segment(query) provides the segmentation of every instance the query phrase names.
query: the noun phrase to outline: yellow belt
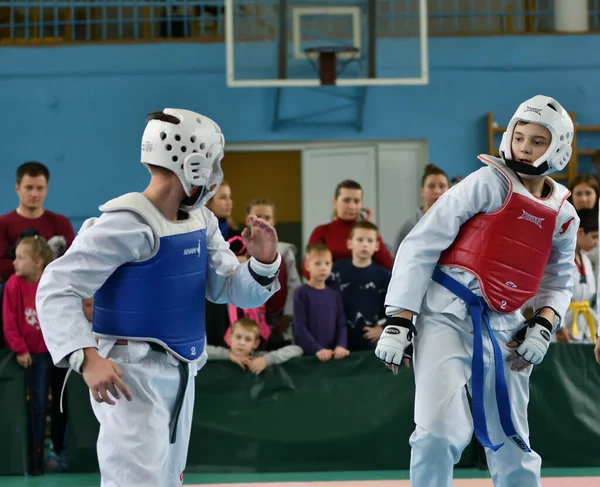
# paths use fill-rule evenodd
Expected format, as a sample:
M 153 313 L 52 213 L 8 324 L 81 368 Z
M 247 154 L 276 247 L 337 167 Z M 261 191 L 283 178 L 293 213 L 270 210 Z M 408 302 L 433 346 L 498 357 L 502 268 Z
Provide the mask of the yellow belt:
M 572 331 L 574 336 L 578 334 L 577 319 L 579 314 L 583 313 L 591 334 L 593 341 L 596 336 L 595 320 L 590 310 L 590 306 L 589 301 L 583 301 L 581 302 L 571 302 L 568 309 L 573 312 Z

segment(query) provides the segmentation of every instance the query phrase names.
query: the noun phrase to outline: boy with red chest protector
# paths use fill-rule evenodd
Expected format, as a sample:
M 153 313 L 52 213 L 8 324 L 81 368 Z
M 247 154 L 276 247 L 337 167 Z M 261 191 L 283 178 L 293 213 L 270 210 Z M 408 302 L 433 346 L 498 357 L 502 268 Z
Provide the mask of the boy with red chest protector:
M 486 166 L 473 173 L 448 191 L 434 204 L 405 239 L 399 249 L 386 299 L 387 326 L 378 343 L 376 355 L 396 373 L 402 361 L 408 366 L 410 347 L 414 347 L 415 399 L 415 430 L 411 437 L 411 483 L 419 487 L 451 487 L 454 467 L 474 433 L 485 449 L 495 487 L 540 487 L 541 458 L 529 448 L 527 412 L 531 366 L 539 364 L 547 352 L 552 334 L 560 329 L 572 296 L 575 246 L 579 220 L 573 207 L 566 201 L 570 191 L 548 177 L 550 173 L 564 169 L 571 157 L 574 126 L 566 110 L 553 98 L 538 95 L 521 104 L 511 119 L 500 145 L 501 158 L 479 156 Z M 519 310 L 532 297 L 535 316 L 526 323 Z M 469 407 L 467 389 L 472 398 L 472 412 Z

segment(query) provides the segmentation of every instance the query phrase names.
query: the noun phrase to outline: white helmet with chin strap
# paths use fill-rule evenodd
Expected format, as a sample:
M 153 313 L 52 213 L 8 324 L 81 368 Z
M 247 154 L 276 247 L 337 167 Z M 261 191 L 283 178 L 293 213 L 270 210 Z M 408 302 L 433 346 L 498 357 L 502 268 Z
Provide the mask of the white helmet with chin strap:
M 224 137 L 218 125 L 208 117 L 188 110 L 167 108 L 162 111 L 166 115 L 175 117 L 172 122 L 155 119 L 149 120 L 143 134 L 141 148 L 141 162 L 145 165 L 152 165 L 166 168 L 174 172 L 179 178 L 187 196 L 180 205 L 181 210 L 188 212 L 208 201 L 216 192 L 223 180 L 221 161 L 224 155 Z
M 514 114 L 503 135 L 500 147 L 500 154 L 508 167 L 521 174 L 536 175 L 546 175 L 564 169 L 570 159 L 572 152 L 571 146 L 574 134 L 574 125 L 567 111 L 553 98 L 542 95 L 537 95 L 522 103 Z M 519 121 L 537 124 L 545 127 L 551 132 L 551 141 L 548 149 L 542 156 L 531 164 L 514 160 L 515 155 L 511 151 L 512 140 L 515 127 Z

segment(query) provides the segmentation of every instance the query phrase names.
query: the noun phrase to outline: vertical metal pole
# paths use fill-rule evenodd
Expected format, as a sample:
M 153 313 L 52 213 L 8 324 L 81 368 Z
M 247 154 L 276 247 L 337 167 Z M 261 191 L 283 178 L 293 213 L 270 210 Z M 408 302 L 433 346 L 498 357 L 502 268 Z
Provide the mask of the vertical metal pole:
M 279 0 L 279 13 L 278 46 L 278 79 L 287 79 L 287 62 L 288 40 L 288 23 L 287 10 L 288 5 L 287 0 Z
M 376 28 L 377 24 L 377 4 L 376 0 L 368 0 L 368 47 L 367 70 L 367 78 L 377 78 L 376 67 L 376 52 L 377 32 Z

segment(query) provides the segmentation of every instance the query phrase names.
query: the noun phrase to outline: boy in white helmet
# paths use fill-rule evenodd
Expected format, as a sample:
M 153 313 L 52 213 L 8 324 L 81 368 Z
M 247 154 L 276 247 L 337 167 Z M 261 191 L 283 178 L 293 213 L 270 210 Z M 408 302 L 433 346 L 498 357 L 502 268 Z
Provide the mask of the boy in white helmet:
M 188 110 L 166 109 L 150 114 L 141 145 L 141 161 L 150 171 L 151 181 L 143 193 L 129 193 L 101 205 L 102 216 L 86 221 L 68 252 L 47 268 L 38 287 L 37 308 L 43 334 L 55 364 L 79 371 L 90 389 L 93 410 L 100 424 L 97 451 L 103 487 L 182 486 L 190 434 L 194 399 L 194 376 L 206 362 L 204 318 L 205 297 L 216 303 L 229 303 L 241 308 L 259 307 L 279 289 L 277 275 L 281 258 L 277 252 L 277 236 L 272 226 L 257 218 L 250 219 L 242 237 L 252 258 L 241 266 L 221 235 L 216 217 L 203 206 L 217 189 L 223 178 L 221 163 L 224 147 L 224 138 L 218 125 L 209 118 Z M 94 295 L 93 334 L 82 312 L 81 300 Z
M 489 467 L 495 487 L 540 486 L 541 459 L 529 446 L 527 412 L 531 366 L 541 362 L 549 346 L 551 335 L 559 329 L 571 299 L 578 218 L 574 209 L 566 200 L 570 191 L 548 178 L 547 174 L 562 170 L 569 161 L 574 127 L 569 115 L 555 99 L 539 95 L 521 104 L 508 125 L 500 146 L 501 158 L 479 156 L 487 166 L 470 175 L 443 195 L 404 240 L 397 255 L 386 299 L 387 326 L 377 345 L 376 355 L 396 373 L 402 362 L 408 366 L 412 346 L 416 387 L 415 414 L 416 429 L 411 436 L 411 485 L 418 487 L 451 487 L 454 468 L 474 432 L 486 451 Z M 519 310 L 532 297 L 536 316 L 526 323 Z M 469 409 L 467 390 L 472 398 L 472 413 Z

